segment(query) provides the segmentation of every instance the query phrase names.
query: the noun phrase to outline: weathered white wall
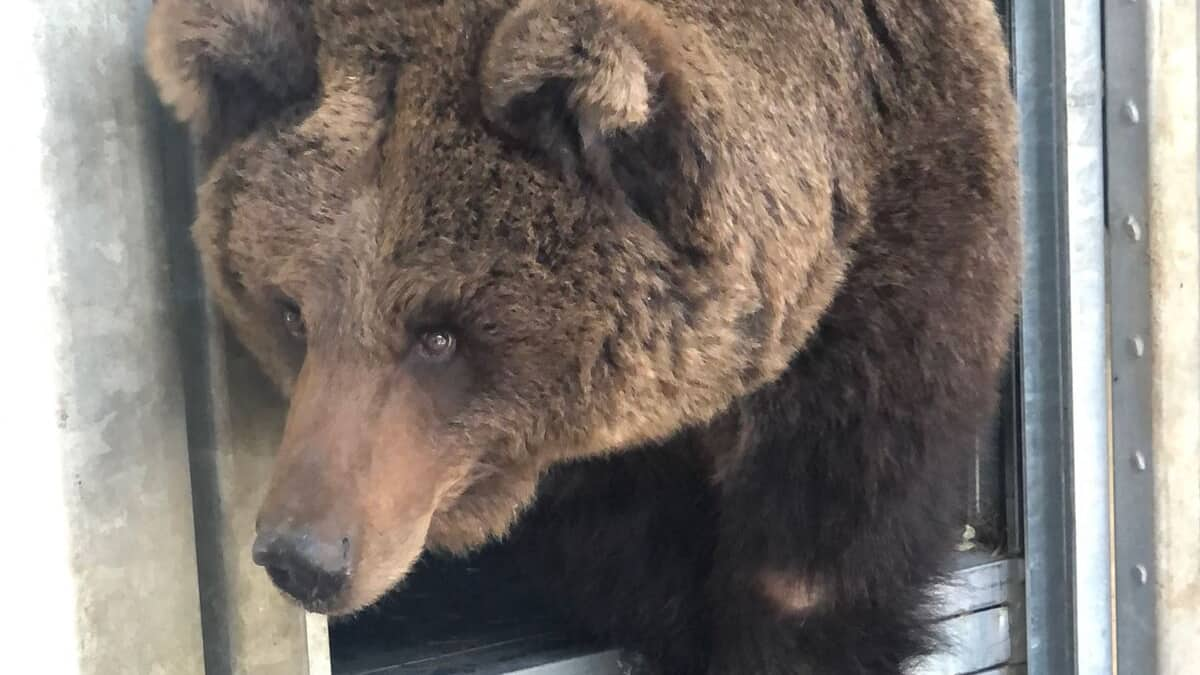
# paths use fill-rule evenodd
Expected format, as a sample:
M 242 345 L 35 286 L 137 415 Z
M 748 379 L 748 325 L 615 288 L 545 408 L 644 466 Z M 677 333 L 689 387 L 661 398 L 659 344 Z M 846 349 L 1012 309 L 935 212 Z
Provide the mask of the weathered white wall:
M 142 66 L 144 23 L 150 0 L 8 0 L 0 13 L 0 132 L 0 182 L 4 203 L 0 232 L 0 406 L 4 458 L 0 472 L 0 598 L 0 672 L 66 675 L 321 675 L 330 671 L 325 624 L 285 602 L 249 559 L 253 522 L 281 423 L 282 407 L 247 360 L 226 344 L 224 329 L 210 311 L 188 236 L 193 188 L 186 138 L 166 119 Z
M 5 201 L 0 231 L 0 322 L 0 418 L 4 419 L 0 546 L 5 622 L 0 670 L 11 673 L 201 675 L 203 667 L 187 439 L 163 227 L 164 213 L 153 111 L 138 66 L 140 23 L 149 3 L 130 0 L 9 0 L 0 16 L 0 80 L 5 99 L 0 103 L 0 179 Z
M 1150 135 L 1149 247 L 1151 268 L 1152 322 L 1151 353 L 1153 374 L 1152 426 L 1155 466 L 1157 651 L 1158 671 L 1163 675 L 1191 675 L 1200 669 L 1200 209 L 1200 166 L 1198 162 L 1198 82 L 1197 23 L 1200 19 L 1200 5 L 1194 0 L 1164 0 L 1149 3 Z

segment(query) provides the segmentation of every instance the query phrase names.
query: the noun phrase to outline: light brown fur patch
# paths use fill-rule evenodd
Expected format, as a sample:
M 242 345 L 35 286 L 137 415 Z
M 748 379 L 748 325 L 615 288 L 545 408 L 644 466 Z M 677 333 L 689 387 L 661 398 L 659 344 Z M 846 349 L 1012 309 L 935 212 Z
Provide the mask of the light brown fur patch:
M 759 589 L 772 606 L 786 614 L 797 614 L 811 611 L 820 607 L 826 600 L 826 593 L 816 581 L 801 578 L 798 574 L 768 571 L 759 575 Z

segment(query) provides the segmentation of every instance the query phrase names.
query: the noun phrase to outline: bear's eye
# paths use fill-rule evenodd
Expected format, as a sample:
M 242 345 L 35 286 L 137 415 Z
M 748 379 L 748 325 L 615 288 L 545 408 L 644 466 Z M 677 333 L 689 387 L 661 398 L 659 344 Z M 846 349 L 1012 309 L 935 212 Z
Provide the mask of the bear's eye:
M 294 301 L 288 300 L 281 300 L 280 305 L 281 318 L 285 328 L 289 334 L 298 339 L 304 339 L 306 335 L 306 326 L 300 308 Z
M 421 355 L 427 359 L 435 361 L 443 361 L 452 356 L 456 348 L 456 339 L 453 333 L 446 330 L 431 330 L 421 334 L 418 345 Z

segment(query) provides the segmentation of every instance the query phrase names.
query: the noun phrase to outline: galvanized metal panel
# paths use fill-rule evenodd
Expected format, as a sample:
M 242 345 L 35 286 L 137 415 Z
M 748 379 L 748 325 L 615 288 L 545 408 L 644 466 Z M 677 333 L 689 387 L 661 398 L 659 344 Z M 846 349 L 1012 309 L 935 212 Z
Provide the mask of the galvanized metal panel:
M 1111 288 L 1115 518 L 1117 664 L 1121 673 L 1193 673 L 1200 658 L 1200 584 L 1196 561 L 1200 560 L 1200 356 L 1200 173 L 1198 162 L 1197 2 L 1185 0 L 1159 3 L 1107 2 L 1105 20 L 1108 103 L 1110 261 L 1112 266 Z
M 1151 439 L 1150 269 L 1146 238 L 1148 207 L 1147 59 L 1146 4 L 1111 0 L 1105 3 L 1107 190 L 1110 273 L 1109 299 L 1112 334 L 1111 375 L 1114 502 L 1115 612 L 1117 672 L 1135 674 L 1155 672 L 1155 597 L 1152 591 L 1154 564 L 1154 466 Z
M 1065 485 L 1069 462 L 1064 400 L 1070 391 L 1064 377 L 1067 336 L 1061 299 L 1065 294 L 1066 281 L 1060 258 L 1063 207 L 1059 190 L 1065 179 L 1059 147 L 1061 94 L 1057 64 L 1061 47 L 1059 3 L 1040 0 L 1015 0 L 1013 9 L 1015 78 L 1022 136 L 1020 141 L 1025 255 L 1020 341 L 1023 393 L 1024 446 L 1025 540 L 1028 598 L 1027 606 L 1028 656 L 1031 672 L 1043 675 L 1073 673 L 1073 629 L 1070 587 L 1070 496 Z
M 1005 665 L 1015 658 L 1024 658 L 1013 639 L 1012 614 L 1022 611 L 1023 568 L 1020 560 L 996 560 L 967 567 L 959 571 L 939 591 L 940 601 L 935 612 L 940 618 L 939 632 L 948 645 L 946 649 L 922 662 L 914 671 L 917 675 L 960 675 Z
M 612 651 L 574 658 L 557 663 L 544 665 L 512 672 L 512 675 L 632 675 L 633 671 L 623 666 L 620 656 Z
M 1023 588 L 1024 571 L 1021 560 L 1005 559 L 984 562 L 966 567 L 954 574 L 948 582 L 938 589 L 938 603 L 935 609 L 935 616 L 946 619 L 1011 603 L 1018 600 Z
M 917 675 L 960 675 L 977 672 L 1006 664 L 1012 657 L 1012 644 L 1009 637 L 1010 611 L 1008 607 L 998 607 L 964 615 L 945 621 L 942 627 L 945 634 L 949 636 L 950 648 L 925 663 L 916 671 Z
M 1022 663 L 1016 663 L 999 667 L 999 668 L 990 669 L 968 674 L 971 675 L 1026 675 L 1027 671 L 1027 667 Z
M 1037 675 L 1112 672 L 1109 459 L 1107 417 L 1108 408 L 1103 139 L 1103 76 L 1100 5 L 1086 0 L 1019 0 L 1014 2 L 1016 85 L 1022 132 L 1020 147 L 1025 229 L 1025 285 L 1021 326 L 1022 378 L 1024 386 L 1027 595 L 1027 628 L 1029 671 Z
M 1120 673 L 1191 673 L 1200 659 L 1200 596 L 1197 592 L 1196 562 L 1200 557 L 1200 367 L 1200 226 L 1198 222 L 1197 111 L 1197 2 L 1191 1 L 1166 3 L 1107 2 L 1105 36 L 1107 69 L 1111 288 L 1115 523 L 1117 664 Z

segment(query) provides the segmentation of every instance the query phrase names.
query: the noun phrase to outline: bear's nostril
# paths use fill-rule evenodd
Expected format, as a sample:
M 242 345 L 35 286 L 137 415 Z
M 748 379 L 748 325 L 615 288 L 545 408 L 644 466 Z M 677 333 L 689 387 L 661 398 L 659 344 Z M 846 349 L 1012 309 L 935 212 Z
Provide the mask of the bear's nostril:
M 293 587 L 292 578 L 287 568 L 271 565 L 266 567 L 266 571 L 274 583 L 282 589 L 288 589 Z
M 253 547 L 253 560 L 264 568 L 271 580 L 280 590 L 298 600 L 311 610 L 328 606 L 341 592 L 348 583 L 351 547 L 349 537 L 327 539 L 319 538 L 307 530 L 261 533 Z
M 255 564 L 259 566 L 266 567 L 270 566 L 272 562 L 272 542 L 268 542 L 264 537 L 260 536 L 256 538 L 252 548 L 252 559 Z

